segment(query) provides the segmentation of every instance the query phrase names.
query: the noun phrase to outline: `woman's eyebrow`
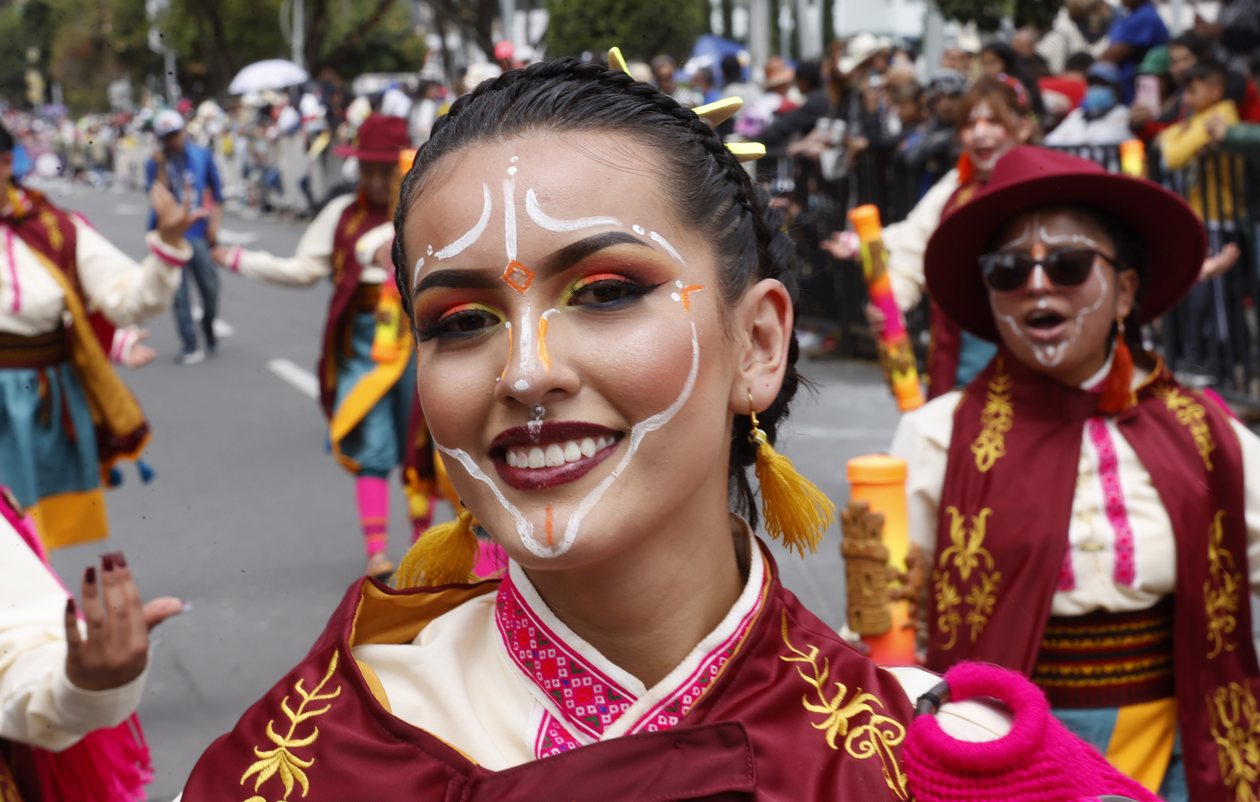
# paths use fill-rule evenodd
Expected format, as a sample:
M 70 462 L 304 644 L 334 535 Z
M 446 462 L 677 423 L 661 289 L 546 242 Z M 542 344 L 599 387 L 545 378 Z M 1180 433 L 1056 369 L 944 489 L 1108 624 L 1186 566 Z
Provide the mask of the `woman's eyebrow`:
M 647 248 L 652 247 L 636 236 L 623 232 L 613 231 L 593 235 L 566 246 L 549 257 L 543 262 L 540 272 L 540 278 L 547 278 L 563 272 L 584 259 L 600 251 L 619 245 L 631 244 Z M 413 297 L 435 288 L 481 289 L 495 289 L 502 280 L 501 272 L 490 270 L 444 269 L 432 271 L 419 281 L 414 290 Z

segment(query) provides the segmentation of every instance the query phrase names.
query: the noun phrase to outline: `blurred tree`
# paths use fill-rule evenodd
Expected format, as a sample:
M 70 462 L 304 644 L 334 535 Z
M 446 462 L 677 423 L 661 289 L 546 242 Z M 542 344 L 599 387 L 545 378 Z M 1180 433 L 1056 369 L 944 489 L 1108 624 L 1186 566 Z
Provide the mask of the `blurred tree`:
M 549 0 L 547 7 L 551 17 L 545 39 L 549 56 L 578 56 L 586 50 L 600 55 L 613 46 L 619 46 L 628 58 L 647 60 L 658 54 L 666 53 L 682 60 L 689 54 L 697 37 L 708 29 L 709 5 L 708 0 Z
M 441 31 L 453 28 L 487 54 L 492 54 L 495 42 L 493 36 L 494 22 L 498 19 L 500 12 L 499 0 L 430 0 L 430 5 L 436 17 L 437 27 Z
M 0 51 L 0 96 L 17 105 L 26 106 L 26 72 L 28 68 L 35 68 L 46 78 L 51 57 L 53 32 L 56 24 L 56 11 L 48 0 L 27 0 L 27 2 L 9 4 L 0 9 L 0 40 L 6 44 Z M 33 64 L 27 55 L 35 55 Z
M 990 32 L 998 29 L 1004 18 L 1011 18 L 1017 27 L 1032 25 L 1044 30 L 1049 28 L 1059 9 L 1063 4 L 1063 0 L 933 0 L 947 19 L 965 23 L 973 21 L 980 30 Z

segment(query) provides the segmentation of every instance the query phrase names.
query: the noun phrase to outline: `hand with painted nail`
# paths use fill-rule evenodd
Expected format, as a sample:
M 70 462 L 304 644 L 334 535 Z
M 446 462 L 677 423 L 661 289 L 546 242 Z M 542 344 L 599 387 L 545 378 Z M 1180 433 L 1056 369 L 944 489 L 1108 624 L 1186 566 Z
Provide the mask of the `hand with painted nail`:
M 72 596 L 67 601 L 65 619 L 67 647 L 66 674 L 72 684 L 84 690 L 97 691 L 121 687 L 133 681 L 143 673 L 148 659 L 149 631 L 164 620 L 182 611 L 183 605 L 179 599 L 164 597 L 142 604 L 139 592 L 121 552 L 103 555 L 99 569 L 94 565 L 85 570 L 82 583 L 81 611 L 87 634 L 81 632 L 79 625 L 79 607 Z

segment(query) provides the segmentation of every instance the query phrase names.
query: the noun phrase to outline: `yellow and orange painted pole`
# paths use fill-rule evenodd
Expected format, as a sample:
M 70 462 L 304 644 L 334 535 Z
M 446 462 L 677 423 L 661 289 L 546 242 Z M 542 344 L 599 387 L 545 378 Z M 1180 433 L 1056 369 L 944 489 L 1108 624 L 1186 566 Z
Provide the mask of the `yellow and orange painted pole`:
M 906 488 L 907 464 L 904 460 L 886 455 L 866 455 L 850 459 L 846 466 L 852 501 L 865 501 L 873 512 L 884 516 L 882 540 L 889 553 L 889 567 L 900 573 L 906 572 L 906 559 L 909 549 L 908 514 Z M 873 660 L 880 665 L 916 665 L 915 645 L 916 629 L 910 618 L 908 604 L 904 601 L 890 602 L 892 626 L 885 634 L 877 636 L 861 636 Z
M 886 266 L 886 251 L 882 238 L 882 226 L 878 208 L 871 203 L 853 208 L 848 214 L 860 241 L 863 266 L 870 302 L 882 312 L 885 322 L 878 344 L 881 363 L 899 409 L 904 412 L 918 408 L 925 403 L 911 340 L 902 314 L 895 300 Z
M 1123 174 L 1134 177 L 1145 178 L 1147 174 L 1147 166 L 1145 146 L 1141 139 L 1131 139 L 1123 142 L 1119 145 L 1121 168 Z

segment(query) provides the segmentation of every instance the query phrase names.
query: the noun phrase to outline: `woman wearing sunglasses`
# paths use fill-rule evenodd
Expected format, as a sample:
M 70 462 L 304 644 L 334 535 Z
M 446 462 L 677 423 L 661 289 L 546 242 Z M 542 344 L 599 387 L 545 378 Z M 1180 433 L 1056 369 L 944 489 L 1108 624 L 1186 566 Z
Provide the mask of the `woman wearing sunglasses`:
M 1220 406 L 1179 385 L 1156 355 L 1141 352 L 1138 328 L 1166 311 L 1195 283 L 1205 250 L 1203 227 L 1180 199 L 1149 182 L 1106 173 L 1093 162 L 1022 146 L 1002 158 L 984 192 L 946 218 L 926 248 L 926 279 L 933 298 L 968 331 L 999 344 L 999 355 L 974 382 L 904 418 L 892 450 L 910 462 L 911 536 L 932 559 L 926 619 L 928 667 L 941 672 L 962 660 L 983 660 L 1025 672 L 1047 693 L 1057 716 L 1125 772 L 1168 799 L 1253 799 L 1258 789 L 1259 678 L 1247 592 L 1260 590 L 1260 443 Z

